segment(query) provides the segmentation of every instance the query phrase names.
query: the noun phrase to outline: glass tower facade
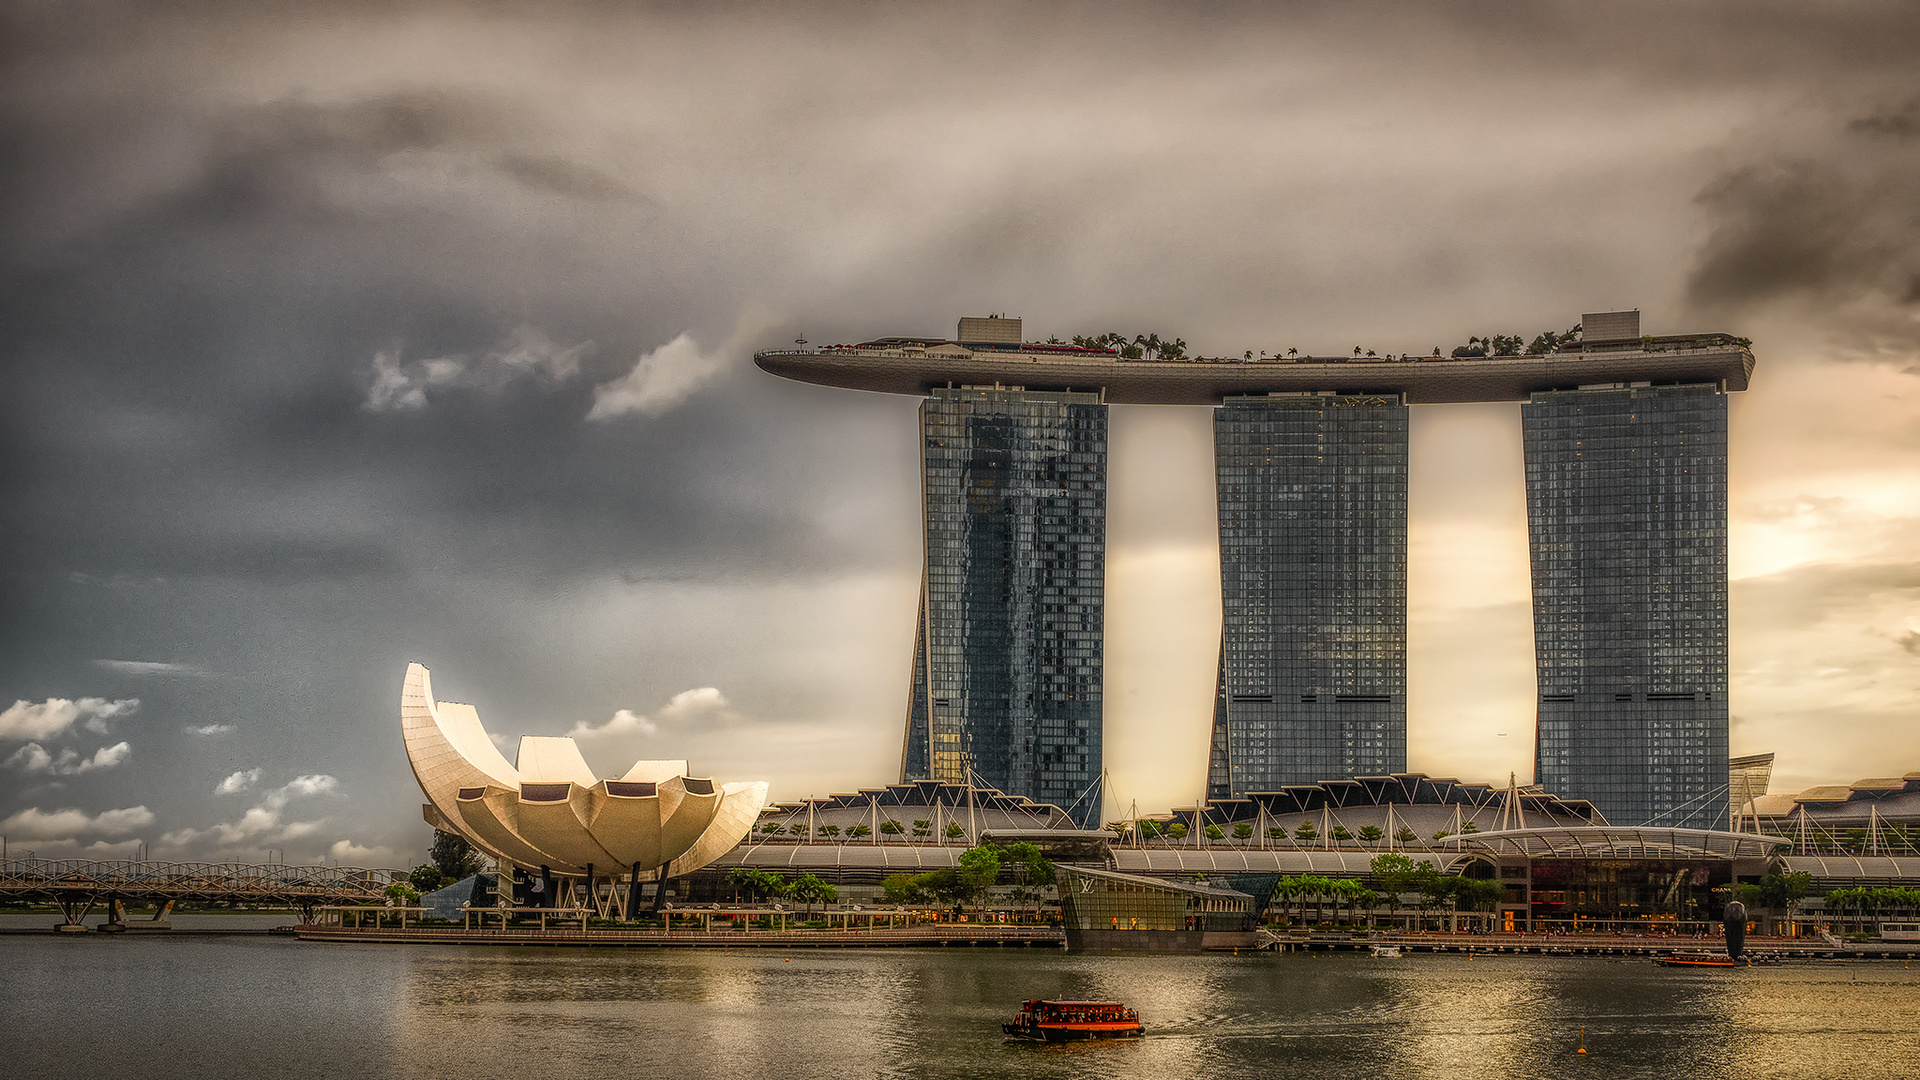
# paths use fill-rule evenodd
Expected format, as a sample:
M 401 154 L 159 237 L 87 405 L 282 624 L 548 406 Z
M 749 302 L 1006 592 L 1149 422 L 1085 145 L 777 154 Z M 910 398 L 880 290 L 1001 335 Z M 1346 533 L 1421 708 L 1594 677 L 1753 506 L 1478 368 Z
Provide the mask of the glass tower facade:
M 1397 395 L 1276 395 L 1227 398 L 1214 415 L 1224 622 L 1208 780 L 1208 798 L 1221 798 L 1338 778 L 1406 771 L 1406 620 L 1408 408 Z
M 1556 796 L 1591 800 L 1614 824 L 1711 828 L 1724 827 L 1728 814 L 1727 396 L 1712 385 L 1615 388 L 1536 393 L 1522 408 L 1539 697 L 1535 780 Z
M 1107 410 L 1097 394 L 996 389 L 935 389 L 921 406 L 926 567 L 918 623 L 903 756 L 903 779 L 980 784 L 1062 807 L 1084 828 L 1098 828 L 1102 806 L 1102 669 L 1105 567 Z

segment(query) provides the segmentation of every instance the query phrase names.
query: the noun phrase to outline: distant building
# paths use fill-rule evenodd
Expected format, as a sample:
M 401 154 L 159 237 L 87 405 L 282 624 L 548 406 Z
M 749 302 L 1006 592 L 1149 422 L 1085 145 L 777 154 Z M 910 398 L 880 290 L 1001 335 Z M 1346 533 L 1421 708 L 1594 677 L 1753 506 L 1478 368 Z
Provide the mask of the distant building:
M 1219 530 L 1224 623 L 1209 767 L 1208 796 L 1217 799 L 1335 777 L 1397 773 L 1406 770 L 1406 663 L 1408 408 L 1397 395 L 1325 395 L 1230 397 L 1214 413 Z
M 1715 829 L 1728 821 L 1727 397 L 1718 383 L 1678 385 L 1601 385 L 1535 393 L 1522 408 L 1538 685 L 1537 782 L 1559 795 L 1593 801 L 1616 823 Z M 1624 336 L 1638 325 L 1613 315 L 1586 317 Z
M 1907 877 L 1920 877 L 1920 804 L 1920 770 L 1895 777 L 1861 779 L 1850 784 L 1816 786 L 1794 794 L 1759 794 L 1742 805 L 1737 812 L 1750 830 L 1793 840 L 1795 855 L 1903 857 L 1916 860 Z
M 903 751 L 902 780 L 981 785 L 1063 808 L 1085 827 L 1098 826 L 1101 811 L 1107 411 L 1096 394 L 973 387 L 932 390 L 920 408 L 926 560 Z
M 1756 799 L 1768 794 L 1775 756 L 1772 752 L 1735 758 L 1729 760 L 1729 829 L 1740 831 L 1748 816 L 1742 812 Z

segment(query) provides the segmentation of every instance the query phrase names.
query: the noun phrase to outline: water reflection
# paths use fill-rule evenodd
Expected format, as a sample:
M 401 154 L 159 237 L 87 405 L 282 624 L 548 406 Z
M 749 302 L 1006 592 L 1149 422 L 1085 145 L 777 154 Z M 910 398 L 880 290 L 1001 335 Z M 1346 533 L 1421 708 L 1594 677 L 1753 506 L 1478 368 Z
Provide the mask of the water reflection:
M 1640 960 L 1567 957 L 1343 956 L 1075 957 L 1044 950 L 692 951 L 319 946 L 266 938 L 109 940 L 0 937 L 0 1033 L 9 1075 L 82 1076 L 517 1078 L 529 1075 L 718 1075 L 740 1080 L 824 1077 L 1287 1077 L 1623 1076 L 1725 1078 L 1845 1075 L 1855 1080 L 1909 1075 L 1920 1003 L 1920 972 L 1888 964 L 1809 965 L 1735 971 L 1670 971 Z M 997 1024 L 1027 997 L 1108 998 L 1136 1005 L 1150 1029 L 1148 1039 L 1122 1044 L 1042 1048 L 1005 1042 Z M 1588 1056 L 1573 1054 L 1584 1026 Z

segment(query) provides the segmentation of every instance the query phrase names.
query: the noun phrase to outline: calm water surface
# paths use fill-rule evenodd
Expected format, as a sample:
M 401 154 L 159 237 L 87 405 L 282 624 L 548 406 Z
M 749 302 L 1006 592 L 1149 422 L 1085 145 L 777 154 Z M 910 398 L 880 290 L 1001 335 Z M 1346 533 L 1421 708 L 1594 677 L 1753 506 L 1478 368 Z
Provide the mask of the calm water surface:
M 1910 1078 L 1920 1073 L 1920 971 L 1895 964 L 1840 963 L 1725 972 L 1668 971 L 1645 960 L 1275 955 L 1179 958 L 1073 957 L 1049 950 L 691 951 L 342 946 L 261 937 L 151 938 L 90 936 L 79 939 L 0 936 L 0 1075 L 28 1077 L 244 1077 L 461 1078 L 715 1076 L 731 1078 L 892 1077 L 1408 1078 L 1460 1077 Z M 1027 997 L 1115 998 L 1136 1005 L 1151 1033 L 1138 1043 L 1045 1048 L 1003 1042 L 996 1023 Z M 1588 1056 L 1574 1055 L 1584 1025 Z

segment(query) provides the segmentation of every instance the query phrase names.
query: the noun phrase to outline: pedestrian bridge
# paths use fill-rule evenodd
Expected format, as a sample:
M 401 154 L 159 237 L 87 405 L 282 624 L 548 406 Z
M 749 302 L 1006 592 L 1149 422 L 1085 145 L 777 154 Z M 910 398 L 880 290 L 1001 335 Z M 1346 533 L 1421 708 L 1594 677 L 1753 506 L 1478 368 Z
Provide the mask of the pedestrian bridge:
M 163 914 L 177 901 L 278 905 L 296 909 L 306 918 L 320 906 L 383 903 L 387 886 L 406 877 L 404 870 L 312 865 L 133 861 L 17 860 L 0 861 L 0 902 L 51 902 L 60 906 L 67 927 L 79 927 L 96 904 L 107 904 L 110 926 L 119 922 L 122 902 L 154 903 L 160 906 Z

